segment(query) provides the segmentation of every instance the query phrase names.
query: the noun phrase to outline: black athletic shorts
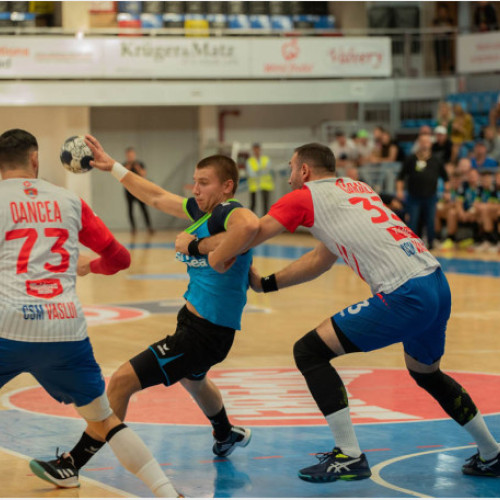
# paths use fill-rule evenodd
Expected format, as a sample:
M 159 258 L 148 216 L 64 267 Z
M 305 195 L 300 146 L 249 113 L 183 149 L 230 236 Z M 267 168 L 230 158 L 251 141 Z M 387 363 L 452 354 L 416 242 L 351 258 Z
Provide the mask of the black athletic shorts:
M 224 360 L 232 346 L 234 340 L 235 330 L 230 328 L 216 325 L 193 314 L 185 306 L 178 312 L 176 332 L 153 344 L 147 349 L 131 359 L 130 362 L 136 373 L 143 389 L 158 384 L 172 385 L 184 377 L 192 380 L 202 380 L 212 366 Z

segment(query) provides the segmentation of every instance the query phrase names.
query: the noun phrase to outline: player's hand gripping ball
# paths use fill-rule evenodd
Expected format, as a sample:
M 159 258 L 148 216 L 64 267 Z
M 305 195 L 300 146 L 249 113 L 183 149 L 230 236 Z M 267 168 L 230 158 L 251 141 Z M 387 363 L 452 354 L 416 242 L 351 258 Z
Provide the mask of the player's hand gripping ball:
M 74 136 L 67 139 L 64 143 L 61 150 L 60 157 L 63 167 L 73 173 L 85 173 L 93 169 L 89 162 L 94 160 L 93 154 L 89 147 L 86 144 L 83 136 Z

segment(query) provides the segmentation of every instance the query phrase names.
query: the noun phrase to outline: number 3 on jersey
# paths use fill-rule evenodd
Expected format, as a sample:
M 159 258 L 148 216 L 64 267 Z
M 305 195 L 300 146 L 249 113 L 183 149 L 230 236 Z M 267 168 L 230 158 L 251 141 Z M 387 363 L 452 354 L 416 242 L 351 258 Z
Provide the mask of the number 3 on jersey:
M 365 301 L 360 302 L 357 304 L 350 306 L 347 308 L 341 311 L 340 314 L 341 316 L 345 316 L 345 311 L 352 315 L 358 314 L 363 307 L 366 307 L 370 305 L 368 300 L 363 300 Z

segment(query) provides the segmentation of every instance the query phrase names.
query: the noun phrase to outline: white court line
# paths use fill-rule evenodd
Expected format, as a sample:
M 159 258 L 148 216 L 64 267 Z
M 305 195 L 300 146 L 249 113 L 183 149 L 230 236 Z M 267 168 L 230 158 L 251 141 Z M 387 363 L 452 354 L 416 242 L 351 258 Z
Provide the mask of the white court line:
M 111 486 L 93 479 L 80 475 L 80 479 L 83 479 L 85 482 L 109 491 L 112 493 L 128 498 L 138 498 L 137 496 L 125 491 Z M 32 458 L 17 452 L 0 446 L 0 451 L 5 453 L 27 461 L 30 461 Z
M 468 445 L 466 446 L 448 448 L 443 448 L 401 456 L 384 461 L 371 468 L 372 474 L 371 480 L 384 487 L 406 494 L 421 498 L 434 498 L 431 496 L 394 485 L 384 480 L 380 475 L 381 470 L 385 467 L 400 461 L 433 453 L 439 453 L 477 447 L 474 445 Z

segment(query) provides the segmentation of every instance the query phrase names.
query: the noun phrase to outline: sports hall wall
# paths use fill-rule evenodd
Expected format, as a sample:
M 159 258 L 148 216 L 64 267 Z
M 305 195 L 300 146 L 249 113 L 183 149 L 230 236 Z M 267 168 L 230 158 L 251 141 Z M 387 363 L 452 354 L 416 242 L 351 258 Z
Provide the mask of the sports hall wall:
M 334 117 L 341 121 L 345 115 L 345 104 L 307 105 L 292 105 L 214 107 L 211 119 L 202 124 L 200 116 L 201 108 L 197 106 L 91 108 L 90 114 L 90 129 L 99 139 L 109 153 L 118 160 L 123 161 L 125 147 L 135 146 L 139 158 L 146 164 L 148 178 L 165 188 L 181 195 L 190 195 L 189 185 L 197 161 L 204 155 L 214 153 L 203 148 L 203 135 L 209 130 L 213 134 L 218 134 L 217 117 L 220 110 L 238 110 L 239 116 L 228 116 L 225 121 L 224 132 L 225 143 L 277 142 L 293 143 L 297 146 L 316 139 L 316 132 L 321 123 Z M 126 229 L 128 225 L 124 192 L 120 185 L 112 178 L 100 172 L 90 174 L 91 181 L 92 207 L 112 229 Z M 155 228 L 179 227 L 179 223 L 173 218 L 153 210 L 152 215 Z M 242 192 L 241 201 L 246 202 L 246 194 Z M 137 221 L 142 224 L 142 217 L 138 214 Z

